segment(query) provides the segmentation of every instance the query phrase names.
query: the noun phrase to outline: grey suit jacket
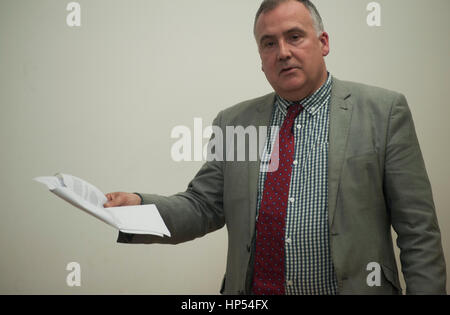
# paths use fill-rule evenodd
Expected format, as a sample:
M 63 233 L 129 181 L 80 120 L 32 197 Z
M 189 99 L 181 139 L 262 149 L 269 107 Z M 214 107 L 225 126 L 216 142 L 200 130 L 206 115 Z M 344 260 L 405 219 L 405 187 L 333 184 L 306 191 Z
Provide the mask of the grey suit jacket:
M 446 271 L 439 228 L 435 212 L 431 189 L 415 130 L 411 114 L 404 96 L 394 92 L 361 84 L 341 81 L 334 78 L 330 108 L 328 202 L 329 216 L 330 248 L 338 283 L 339 294 L 397 294 L 401 292 L 391 236 L 391 225 L 398 235 L 397 244 L 401 251 L 401 264 L 408 294 L 446 294 Z M 143 193 L 143 203 L 155 203 L 173 236 L 164 238 L 120 233 L 118 242 L 143 244 L 156 243 L 175 244 L 191 240 L 226 226 L 228 231 L 228 251 L 226 272 L 221 291 L 226 294 L 250 294 L 253 271 L 253 260 L 256 214 L 257 210 L 257 186 L 260 161 L 216 161 L 206 162 L 190 183 L 186 191 L 169 197 Z M 213 124 L 222 128 L 225 134 L 226 126 L 269 126 L 275 95 L 271 94 L 238 104 L 219 113 Z M 366 268 L 371 261 L 380 265 L 381 285 L 368 286 L 367 278 L 371 271 Z

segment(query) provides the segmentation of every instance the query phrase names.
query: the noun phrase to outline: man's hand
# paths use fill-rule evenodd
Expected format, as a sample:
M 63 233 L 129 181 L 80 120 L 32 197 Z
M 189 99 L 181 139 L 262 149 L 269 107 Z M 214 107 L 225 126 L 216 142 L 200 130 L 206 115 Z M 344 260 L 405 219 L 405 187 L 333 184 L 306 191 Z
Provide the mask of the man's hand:
M 108 200 L 104 205 L 105 208 L 112 207 L 129 206 L 140 205 L 141 203 L 141 199 L 137 194 L 121 192 L 112 192 L 114 193 L 109 193 L 104 196 L 106 196 Z

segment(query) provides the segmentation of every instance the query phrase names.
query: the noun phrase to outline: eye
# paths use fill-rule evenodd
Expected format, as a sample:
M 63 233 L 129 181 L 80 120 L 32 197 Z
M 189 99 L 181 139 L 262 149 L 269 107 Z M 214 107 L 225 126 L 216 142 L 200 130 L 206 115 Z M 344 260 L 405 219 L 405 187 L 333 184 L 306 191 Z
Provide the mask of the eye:
M 300 39 L 302 37 L 298 34 L 292 34 L 291 36 L 291 40 L 296 41 Z
M 263 43 L 263 47 L 266 48 L 272 48 L 275 44 L 275 42 L 273 41 L 267 41 Z

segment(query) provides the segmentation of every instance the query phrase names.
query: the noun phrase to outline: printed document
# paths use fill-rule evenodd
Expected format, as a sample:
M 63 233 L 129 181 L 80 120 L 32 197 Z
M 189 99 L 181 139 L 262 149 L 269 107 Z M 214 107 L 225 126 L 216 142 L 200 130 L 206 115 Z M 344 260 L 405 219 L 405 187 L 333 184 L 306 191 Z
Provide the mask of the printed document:
M 161 216 L 156 206 L 152 204 L 148 205 L 129 206 L 105 208 L 103 206 L 107 201 L 106 196 L 95 186 L 75 176 L 64 174 L 57 174 L 53 176 L 36 177 L 34 180 L 43 184 L 52 192 L 61 198 L 78 208 L 88 213 L 123 232 L 133 234 L 148 234 L 157 235 L 161 237 L 165 235 L 170 237 L 171 235 Z

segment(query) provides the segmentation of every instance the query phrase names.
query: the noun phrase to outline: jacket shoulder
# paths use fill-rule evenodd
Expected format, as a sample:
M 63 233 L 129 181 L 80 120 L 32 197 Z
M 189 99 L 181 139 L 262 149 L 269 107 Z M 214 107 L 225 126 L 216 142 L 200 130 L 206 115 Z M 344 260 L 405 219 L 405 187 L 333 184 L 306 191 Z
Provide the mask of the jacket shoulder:
M 223 119 L 227 121 L 240 121 L 241 119 L 245 119 L 254 115 L 256 111 L 260 111 L 265 110 L 273 106 L 275 96 L 274 92 L 262 96 L 244 101 L 232 106 L 225 109 L 220 113 Z
M 347 81 L 335 80 L 336 88 L 345 88 L 351 95 L 357 99 L 362 100 L 370 101 L 380 103 L 392 102 L 393 100 L 403 96 L 401 93 L 388 89 L 380 87 L 352 81 Z

